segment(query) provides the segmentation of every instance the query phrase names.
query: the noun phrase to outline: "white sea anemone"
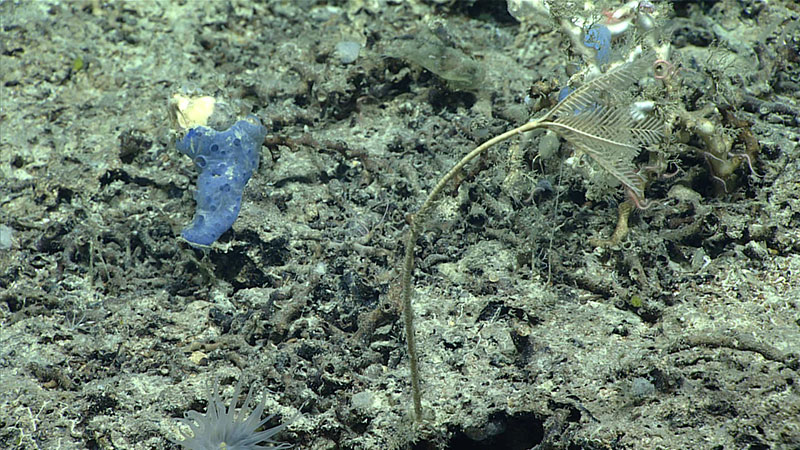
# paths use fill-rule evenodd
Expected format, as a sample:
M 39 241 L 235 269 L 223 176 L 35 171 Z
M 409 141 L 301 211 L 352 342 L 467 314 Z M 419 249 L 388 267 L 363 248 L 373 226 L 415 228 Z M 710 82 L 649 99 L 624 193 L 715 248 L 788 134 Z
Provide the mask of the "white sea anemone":
M 258 431 L 265 424 L 272 419 L 272 415 L 261 420 L 265 407 L 266 395 L 262 401 L 256 405 L 250 405 L 255 402 L 252 395 L 254 388 L 250 388 L 242 406 L 237 412 L 235 408 L 242 389 L 242 378 L 237 383 L 230 404 L 226 407 L 219 393 L 218 383 L 216 378 L 208 396 L 209 400 L 206 414 L 201 414 L 195 411 L 186 411 L 184 419 L 178 419 L 179 423 L 186 425 L 191 429 L 191 433 L 181 432 L 184 439 L 175 442 L 190 450 L 275 450 L 291 448 L 290 444 L 277 442 L 271 438 L 285 428 L 286 424 Z M 248 415 L 246 411 L 255 406 Z

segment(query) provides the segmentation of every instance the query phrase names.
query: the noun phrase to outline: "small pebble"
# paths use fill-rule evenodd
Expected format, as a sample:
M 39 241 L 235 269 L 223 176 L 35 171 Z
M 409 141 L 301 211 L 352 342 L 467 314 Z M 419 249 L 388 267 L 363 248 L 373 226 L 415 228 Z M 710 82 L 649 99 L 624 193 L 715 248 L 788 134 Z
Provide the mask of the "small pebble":
M 12 247 L 13 241 L 13 229 L 5 225 L 0 225 L 0 250 L 8 250 Z
M 336 54 L 340 61 L 344 64 L 350 64 L 356 61 L 357 57 L 358 58 L 361 46 L 358 42 L 352 41 L 341 41 L 336 44 L 335 50 Z

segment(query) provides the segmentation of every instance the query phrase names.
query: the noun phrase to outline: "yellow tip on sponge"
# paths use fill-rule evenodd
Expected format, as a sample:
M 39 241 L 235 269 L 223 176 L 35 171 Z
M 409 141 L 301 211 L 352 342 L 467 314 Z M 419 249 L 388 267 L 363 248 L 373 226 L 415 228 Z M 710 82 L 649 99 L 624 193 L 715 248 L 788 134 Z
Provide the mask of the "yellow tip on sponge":
M 198 97 L 192 98 L 183 96 L 179 94 L 175 94 L 170 101 L 171 115 L 179 127 L 183 129 L 189 129 L 198 126 L 207 126 L 209 119 L 214 111 L 216 102 L 215 98 L 208 96 Z

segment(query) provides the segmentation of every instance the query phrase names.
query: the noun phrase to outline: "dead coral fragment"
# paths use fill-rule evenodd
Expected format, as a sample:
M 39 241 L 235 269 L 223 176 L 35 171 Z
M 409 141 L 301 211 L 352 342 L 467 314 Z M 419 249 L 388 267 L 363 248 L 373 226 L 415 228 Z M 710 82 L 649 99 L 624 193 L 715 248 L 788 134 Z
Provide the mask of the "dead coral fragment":
M 485 77 L 485 69 L 482 65 L 460 50 L 452 47 L 453 42 L 447 42 L 439 35 L 434 35 L 428 32 L 424 32 L 419 35 L 407 40 L 397 39 L 392 46 L 386 49 L 387 56 L 404 60 L 419 65 L 446 81 L 450 89 L 472 91 L 477 90 L 481 85 Z

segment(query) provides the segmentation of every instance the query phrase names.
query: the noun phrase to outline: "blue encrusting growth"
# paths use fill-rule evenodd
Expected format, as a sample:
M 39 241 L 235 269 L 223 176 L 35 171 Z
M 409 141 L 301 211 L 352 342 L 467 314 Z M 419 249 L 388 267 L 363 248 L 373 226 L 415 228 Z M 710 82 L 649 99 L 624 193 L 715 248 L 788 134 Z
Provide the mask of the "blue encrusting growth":
M 564 86 L 559 92 L 558 96 L 557 101 L 560 102 L 566 98 L 568 96 L 575 90 L 568 86 Z
M 605 25 L 593 25 L 585 34 L 583 43 L 587 47 L 595 49 L 597 52 L 595 58 L 598 65 L 606 64 L 610 62 L 611 54 L 611 32 Z
M 254 171 L 258 169 L 260 147 L 265 138 L 267 130 L 255 115 L 251 115 L 237 122 L 224 132 L 201 126 L 193 128 L 175 144 L 178 150 L 192 159 L 201 172 L 198 178 L 195 199 L 197 204 L 194 219 L 182 232 L 182 237 L 191 244 L 205 246 L 209 246 L 232 226 L 239 214 L 243 190 Z
M 595 58 L 597 65 L 603 65 L 609 63 L 611 59 L 611 33 L 607 26 L 601 25 L 594 25 L 585 32 L 583 43 L 587 47 L 592 48 L 596 50 Z M 568 86 L 564 86 L 558 93 L 558 102 L 562 101 L 572 93 L 574 89 Z M 577 115 L 587 111 L 593 111 L 597 106 L 590 106 L 583 108 L 575 109 L 574 113 Z

